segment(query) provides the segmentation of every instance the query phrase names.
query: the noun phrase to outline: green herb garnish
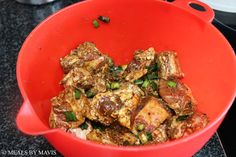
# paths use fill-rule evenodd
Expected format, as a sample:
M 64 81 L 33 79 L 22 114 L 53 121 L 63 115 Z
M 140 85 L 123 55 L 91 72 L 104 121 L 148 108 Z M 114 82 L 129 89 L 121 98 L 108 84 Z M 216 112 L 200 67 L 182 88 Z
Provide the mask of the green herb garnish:
M 93 20 L 93 24 L 94 28 L 98 28 L 99 26 L 99 22 L 97 20 Z
M 75 93 L 75 98 L 78 99 L 80 99 L 81 95 L 82 92 L 78 89 L 76 89 L 74 95 Z
M 174 89 L 177 85 L 177 83 L 173 81 L 168 81 L 167 84 L 169 87 L 174 87 Z
M 139 79 L 135 80 L 134 79 L 134 83 L 138 85 L 142 85 L 144 81 Z
M 111 72 L 115 72 L 118 73 L 124 70 L 123 69 L 121 66 L 112 66 L 110 69 Z
M 189 115 L 181 115 L 183 116 L 179 116 L 176 120 L 177 121 L 183 121 L 187 119 L 188 119 Z
M 152 141 L 153 139 L 152 134 L 149 132 L 147 132 L 146 135 L 148 141 Z
M 138 124 L 137 126 L 137 130 L 140 131 L 142 131 L 144 128 L 145 127 L 144 124 Z
M 89 98 L 91 98 L 95 96 L 95 92 L 94 94 L 91 90 L 89 90 L 86 92 L 86 96 Z
M 115 74 L 113 77 L 114 82 L 115 81 L 119 81 L 119 77 Z
M 79 126 L 82 130 L 84 130 L 88 128 L 88 124 L 85 122 L 83 123 Z
M 106 57 L 108 58 L 108 63 L 110 67 L 114 66 L 114 62 L 110 57 Z
M 157 63 L 151 65 L 147 68 L 149 73 L 152 72 L 156 72 L 158 70 L 158 66 Z
M 105 16 L 99 16 L 98 19 L 105 23 L 109 23 L 110 22 L 110 18 Z
M 147 79 L 146 78 L 142 85 L 143 88 L 147 88 L 147 87 L 150 83 L 151 82 Z
M 158 77 L 156 73 L 151 73 L 153 74 L 147 74 L 147 78 L 150 80 L 158 79 Z
M 119 89 L 120 87 L 120 83 L 118 82 L 111 82 L 110 87 L 112 89 Z
M 115 67 L 114 71 L 115 69 L 115 72 L 122 72 L 123 70 L 124 69 L 120 66 L 116 66 L 118 67 Z
M 153 81 L 152 80 L 150 84 L 152 88 L 155 92 L 157 89 L 157 84 Z
M 68 122 L 72 121 L 76 121 L 77 119 L 75 113 L 72 111 L 66 111 L 65 113 L 64 111 L 65 118 L 66 116 L 66 121 Z
M 106 86 L 109 90 L 111 88 L 111 84 L 110 83 L 106 83 Z

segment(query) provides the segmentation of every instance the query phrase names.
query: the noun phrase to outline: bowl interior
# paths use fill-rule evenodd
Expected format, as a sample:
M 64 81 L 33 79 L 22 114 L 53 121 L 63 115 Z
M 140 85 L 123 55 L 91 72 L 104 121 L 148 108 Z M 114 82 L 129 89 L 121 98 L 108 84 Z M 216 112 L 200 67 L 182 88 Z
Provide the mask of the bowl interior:
M 102 52 L 111 56 L 115 60 L 116 64 L 122 64 L 127 63 L 132 59 L 134 50 L 141 49 L 146 49 L 153 46 L 157 52 L 163 50 L 175 50 L 179 56 L 180 64 L 185 75 L 183 81 L 191 88 L 198 103 L 199 110 L 205 113 L 209 116 L 211 123 L 219 117 L 223 111 L 228 109 L 235 95 L 236 63 L 232 49 L 220 33 L 214 27 L 191 14 L 170 4 L 153 0 L 143 1 L 126 1 L 123 0 L 119 1 L 108 1 L 104 2 L 98 1 L 89 1 L 74 5 L 56 14 L 45 21 L 33 31 L 26 41 L 21 50 L 19 57 L 17 70 L 18 74 L 18 79 L 23 96 L 29 99 L 36 113 L 47 127 L 50 108 L 50 99 L 55 96 L 63 89 L 59 84 L 63 74 L 59 63 L 59 59 L 67 54 L 79 44 L 85 41 L 90 41 L 95 43 Z M 96 29 L 92 26 L 92 21 L 100 15 L 109 16 L 111 20 L 109 24 L 100 23 L 100 27 Z

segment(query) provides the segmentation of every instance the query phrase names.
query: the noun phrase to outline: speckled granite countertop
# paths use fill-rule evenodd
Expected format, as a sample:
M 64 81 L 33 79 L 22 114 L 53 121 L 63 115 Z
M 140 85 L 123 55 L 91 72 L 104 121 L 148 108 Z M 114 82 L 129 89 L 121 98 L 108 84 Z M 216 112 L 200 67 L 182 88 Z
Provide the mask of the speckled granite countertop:
M 10 154 L 5 151 L 17 151 L 40 150 L 44 151 L 49 150 L 56 151 L 47 141 L 44 137 L 40 136 L 29 136 L 22 133 L 16 128 L 15 119 L 17 113 L 23 101 L 17 84 L 16 77 L 16 62 L 18 53 L 21 46 L 23 42 L 27 36 L 32 30 L 35 26 L 48 16 L 53 13 L 62 8 L 71 4 L 80 1 L 78 0 L 59 0 L 53 3 L 41 6 L 35 6 L 23 5 L 18 3 L 13 0 L 0 0 L 0 83 L 1 81 L 0 90 L 0 156 L 9 156 Z M 226 156 L 221 144 L 219 138 L 216 133 L 210 140 L 195 156 L 198 157 L 224 157 Z M 51 156 L 61 156 L 59 152 L 55 154 L 48 155 Z

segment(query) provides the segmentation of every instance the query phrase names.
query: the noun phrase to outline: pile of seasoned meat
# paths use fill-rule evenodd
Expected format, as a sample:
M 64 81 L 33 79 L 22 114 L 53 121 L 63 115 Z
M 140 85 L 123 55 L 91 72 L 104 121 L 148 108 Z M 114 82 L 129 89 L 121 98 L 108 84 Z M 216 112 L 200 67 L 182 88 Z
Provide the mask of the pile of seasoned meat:
M 146 50 L 139 50 L 135 52 L 133 60 L 127 65 L 115 65 L 110 57 L 101 53 L 93 43 L 85 42 L 72 51 L 66 56 L 59 61 L 64 71 L 64 76 L 60 83 L 64 86 L 64 90 L 59 93 L 59 95 L 51 99 L 52 105 L 49 122 L 51 128 L 60 128 L 75 135 L 80 138 L 98 142 L 105 144 L 129 146 L 148 144 L 157 144 L 187 136 L 192 133 L 206 126 L 208 122 L 207 116 L 196 109 L 197 103 L 193 97 L 190 89 L 183 83 L 180 80 L 184 75 L 180 67 L 176 52 L 171 51 L 155 52 L 154 48 L 149 48 Z

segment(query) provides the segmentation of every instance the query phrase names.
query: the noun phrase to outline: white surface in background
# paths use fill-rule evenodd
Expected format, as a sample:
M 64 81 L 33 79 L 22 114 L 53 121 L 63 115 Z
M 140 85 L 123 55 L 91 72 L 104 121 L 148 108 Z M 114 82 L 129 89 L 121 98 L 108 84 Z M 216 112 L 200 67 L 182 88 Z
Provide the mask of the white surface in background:
M 236 0 L 199 0 L 207 4 L 213 8 L 214 9 L 227 12 L 232 12 L 236 13 Z

